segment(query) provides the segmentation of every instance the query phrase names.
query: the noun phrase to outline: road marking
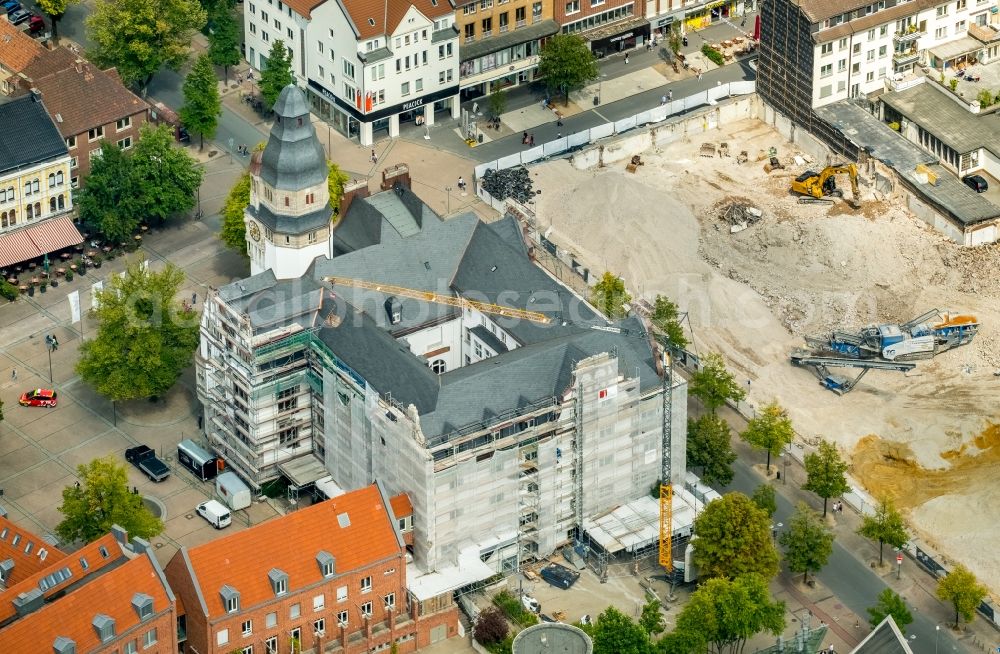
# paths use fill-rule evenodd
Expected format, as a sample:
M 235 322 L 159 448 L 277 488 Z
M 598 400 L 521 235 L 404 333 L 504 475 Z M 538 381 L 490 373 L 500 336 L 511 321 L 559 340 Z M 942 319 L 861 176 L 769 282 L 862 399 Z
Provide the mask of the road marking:
M 592 109 L 593 113 L 603 119 L 605 122 L 609 123 L 613 123 L 616 122 L 612 120 L 601 114 L 599 110 L 595 109 Z

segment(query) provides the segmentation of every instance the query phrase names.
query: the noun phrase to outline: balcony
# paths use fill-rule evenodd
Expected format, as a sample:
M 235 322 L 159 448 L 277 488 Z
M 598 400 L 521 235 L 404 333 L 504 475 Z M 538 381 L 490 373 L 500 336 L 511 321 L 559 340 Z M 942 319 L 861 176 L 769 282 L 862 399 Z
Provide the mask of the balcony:
M 902 52 L 893 52 L 893 62 L 895 66 L 899 67 L 918 62 L 920 58 L 920 52 L 915 48 Z
M 894 41 L 897 43 L 909 43 L 917 40 L 927 34 L 926 30 L 914 25 L 904 31 L 894 34 Z

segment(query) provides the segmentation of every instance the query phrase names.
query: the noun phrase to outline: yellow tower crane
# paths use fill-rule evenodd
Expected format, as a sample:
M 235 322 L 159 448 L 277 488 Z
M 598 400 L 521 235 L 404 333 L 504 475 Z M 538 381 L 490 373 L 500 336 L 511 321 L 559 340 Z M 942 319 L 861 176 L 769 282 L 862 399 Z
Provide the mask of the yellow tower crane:
M 661 475 L 659 498 L 659 563 L 668 574 L 673 571 L 672 548 L 672 492 L 670 459 L 671 447 L 672 371 L 672 362 L 666 350 L 663 354 L 663 409 Z M 551 323 L 551 319 L 542 313 L 519 309 L 438 293 L 344 277 L 328 276 L 323 279 L 330 284 L 368 290 L 390 295 L 462 308 L 473 308 L 483 313 L 521 319 L 543 324 Z M 614 327 L 587 325 L 592 329 L 621 333 L 625 333 Z
M 462 308 L 473 308 L 483 313 L 497 315 L 505 317 L 523 319 L 543 324 L 551 322 L 549 317 L 542 313 L 508 307 L 500 305 L 426 291 L 350 278 L 333 276 L 323 278 L 330 284 L 369 290 L 392 296 L 404 297 L 432 303 L 447 305 Z

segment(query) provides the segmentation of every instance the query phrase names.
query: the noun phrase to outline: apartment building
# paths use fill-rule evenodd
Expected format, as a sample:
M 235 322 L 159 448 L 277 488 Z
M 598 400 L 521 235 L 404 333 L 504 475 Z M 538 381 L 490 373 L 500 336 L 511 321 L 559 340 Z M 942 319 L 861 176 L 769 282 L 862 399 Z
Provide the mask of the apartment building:
M 73 207 L 70 185 L 71 159 L 65 143 L 37 92 L 0 104 L 0 124 L 6 126 L 0 138 L 0 249 L 0 268 L 6 268 L 82 242 L 83 239 L 67 215 Z
M 126 532 L 116 527 L 107 535 L 68 555 L 44 540 L 0 517 L 0 574 L 4 580 L 0 597 L 0 652 L 53 652 L 57 654 L 76 654 L 86 652 L 101 654 L 175 654 L 178 650 L 177 611 L 175 598 L 149 544 L 138 539 L 129 544 Z
M 631 49 L 642 45 L 650 38 L 651 30 L 649 21 L 645 19 L 646 3 L 640 0 L 554 0 L 554 16 L 563 33 L 578 34 L 589 43 L 592 51 L 598 58 L 611 54 Z
M 438 112 L 449 112 L 450 117 L 458 117 L 459 55 L 452 3 L 435 0 L 415 0 L 411 2 L 374 3 L 363 0 L 344 0 L 340 2 L 295 2 L 285 5 L 279 0 L 258 0 L 246 3 L 247 58 L 256 69 L 265 66 L 267 53 L 275 40 L 282 39 L 289 46 L 298 83 L 306 88 L 313 111 L 341 133 L 369 146 L 378 136 L 398 137 L 401 122 L 432 125 Z
M 559 32 L 560 27 L 553 18 L 553 0 L 460 0 L 455 7 L 455 23 L 460 37 L 460 84 L 463 98 L 473 98 L 488 95 L 495 90 L 513 87 L 534 80 L 541 47 L 547 38 Z
M 995 43 L 984 43 L 976 38 L 976 27 L 988 25 L 997 9 L 997 0 L 895 0 L 831 2 L 820 0 L 772 0 L 761 5 L 762 37 L 759 61 L 758 91 L 767 103 L 794 120 L 808 126 L 810 110 L 842 99 L 866 97 L 883 91 L 892 80 L 904 78 L 924 66 L 932 66 L 942 71 L 970 58 L 986 61 L 997 52 Z
M 307 651 L 359 654 L 377 651 L 409 652 L 458 634 L 457 608 L 448 593 L 427 602 L 417 601 L 407 590 L 406 549 L 392 507 L 404 503 L 390 500 L 381 485 L 375 483 L 197 547 L 184 547 L 170 560 L 165 571 L 172 587 L 185 606 L 186 651 L 202 654 L 278 654 Z

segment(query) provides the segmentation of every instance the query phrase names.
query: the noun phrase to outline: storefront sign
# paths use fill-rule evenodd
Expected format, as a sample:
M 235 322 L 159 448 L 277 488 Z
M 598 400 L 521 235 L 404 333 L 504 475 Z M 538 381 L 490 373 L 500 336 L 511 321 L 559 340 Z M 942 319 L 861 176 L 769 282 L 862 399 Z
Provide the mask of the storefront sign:
M 673 23 L 675 19 L 674 15 L 666 18 L 660 19 L 657 23 L 657 27 L 662 27 Z
M 389 107 L 366 113 L 361 112 L 351 103 L 335 95 L 315 80 L 310 79 L 308 83 L 309 88 L 337 106 L 340 110 L 360 122 L 368 123 L 400 113 L 417 109 L 426 104 L 430 104 L 439 100 L 457 95 L 460 89 L 457 85 L 428 94 L 416 99 Z
M 623 40 L 634 36 L 634 32 L 628 32 L 610 38 L 608 42 L 615 42 Z

